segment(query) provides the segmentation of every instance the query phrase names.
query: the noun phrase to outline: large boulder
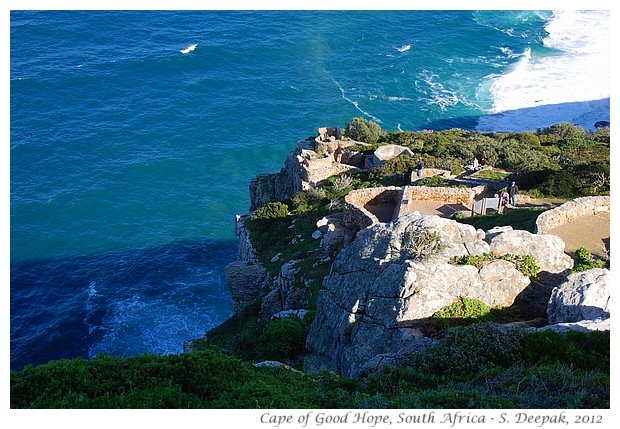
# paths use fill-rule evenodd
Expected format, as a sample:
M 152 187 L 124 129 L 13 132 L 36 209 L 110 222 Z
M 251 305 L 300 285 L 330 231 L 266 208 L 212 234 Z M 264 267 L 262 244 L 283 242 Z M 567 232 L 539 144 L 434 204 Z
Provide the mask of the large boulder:
M 533 328 L 533 330 L 542 331 L 550 330 L 562 334 L 564 334 L 570 331 L 577 331 L 586 333 L 596 331 L 609 331 L 611 328 L 610 318 L 608 316 L 607 318 L 591 320 L 583 320 L 576 322 L 570 322 L 553 324 L 538 328 Z
M 609 270 L 601 268 L 597 268 L 569 275 L 566 281 L 552 291 L 547 310 L 549 323 L 554 324 L 606 318 L 610 317 L 610 301 Z
M 306 371 L 331 370 L 346 376 L 356 377 L 384 362 L 393 362 L 420 349 L 429 344 L 429 339 L 422 335 L 420 322 L 461 297 L 476 299 L 492 306 L 509 306 L 530 284 L 530 279 L 518 271 L 513 263 L 502 260 L 489 261 L 479 269 L 470 265 L 454 265 L 448 261 L 454 256 L 479 255 L 489 252 L 491 246 L 484 240 L 485 233 L 471 226 L 436 216 L 424 216 L 418 213 L 410 213 L 388 224 L 379 223 L 359 232 L 355 240 L 338 255 L 317 299 L 317 312 L 307 339 L 309 353 L 304 362 Z M 519 246 L 521 254 L 536 253 L 536 249 Z M 558 248 L 550 248 L 551 253 L 564 253 Z M 530 239 L 530 245 L 536 247 L 540 243 Z M 560 258 L 557 254 L 551 254 L 548 259 Z
M 531 255 L 537 262 L 542 272 L 551 273 L 560 273 L 573 268 L 574 262 L 571 257 L 564 252 L 565 244 L 560 237 L 553 235 L 547 235 L 533 234 L 524 230 L 509 230 L 494 236 L 490 243 L 490 251 L 498 255 L 512 254 L 519 255 Z
M 236 261 L 226 266 L 224 271 L 231 293 L 233 301 L 233 307 L 235 312 L 239 311 L 253 300 L 261 298 L 265 290 L 268 289 L 272 279 L 264 266 L 258 262 Z

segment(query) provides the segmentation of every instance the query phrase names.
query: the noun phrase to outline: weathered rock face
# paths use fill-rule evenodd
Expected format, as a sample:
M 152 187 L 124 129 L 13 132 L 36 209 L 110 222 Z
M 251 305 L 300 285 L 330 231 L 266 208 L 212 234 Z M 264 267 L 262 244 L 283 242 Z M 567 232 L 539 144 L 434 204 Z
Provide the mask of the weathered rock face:
M 245 222 L 249 217 L 249 215 L 245 215 L 241 216 L 237 216 L 235 226 L 235 231 L 238 238 L 238 261 L 254 262 L 258 262 L 256 252 L 251 243 L 249 231 L 245 227 Z
M 237 216 L 235 227 L 236 234 L 239 238 L 238 251 L 238 261 L 231 263 L 225 267 L 224 273 L 232 295 L 234 312 L 237 312 L 253 300 L 261 297 L 265 290 L 268 290 L 271 283 L 271 278 L 265 267 L 259 262 L 249 237 L 249 231 L 244 227 L 245 222 L 249 216 Z
M 462 296 L 477 299 L 493 306 L 498 305 L 509 306 L 530 283 L 529 279 L 519 272 L 512 263 L 501 260 L 490 261 L 479 270 L 473 266 L 458 266 L 447 263 L 452 256 L 477 255 L 488 252 L 494 241 L 514 231 L 507 231 L 494 237 L 491 246 L 484 240 L 484 232 L 467 225 L 443 218 L 412 213 L 389 224 L 377 224 L 359 232 L 356 240 L 339 254 L 334 263 L 331 275 L 325 278 L 324 287 L 317 299 L 317 312 L 307 340 L 308 355 L 305 361 L 305 370 L 311 372 L 324 369 L 355 377 L 383 361 L 388 362 L 428 344 L 428 340 L 415 327 L 415 321 L 431 316 L 437 311 Z M 539 241 L 525 239 L 531 247 L 513 247 L 521 254 L 534 254 Z M 549 252 L 563 252 L 558 248 L 552 247 Z
M 512 230 L 497 235 L 491 240 L 490 249 L 493 253 L 500 255 L 508 254 L 523 255 L 530 255 L 535 258 L 542 271 L 550 273 L 560 273 L 572 268 L 575 262 L 564 252 L 565 244 L 560 237 L 552 235 L 547 235 L 533 234 L 523 230 Z
M 291 197 L 296 193 L 302 190 L 303 183 L 302 182 L 303 171 L 302 164 L 303 160 L 301 156 L 304 150 L 313 149 L 314 143 L 307 140 L 299 141 L 298 147 L 289 153 L 285 161 L 284 166 L 279 173 L 271 174 L 262 174 L 257 176 L 251 181 L 249 186 L 250 194 L 250 211 L 255 211 L 263 205 L 270 202 L 281 201 Z
M 609 316 L 608 318 L 591 320 L 583 320 L 576 322 L 559 323 L 545 326 L 544 327 L 535 329 L 535 330 L 542 331 L 550 330 L 562 334 L 564 334 L 570 331 L 590 332 L 595 331 L 608 331 L 612 328 Z
M 309 296 L 309 289 L 305 287 L 297 285 L 295 275 L 301 270 L 297 265 L 302 261 L 298 260 L 291 260 L 283 265 L 278 276 L 274 278 L 270 290 L 262 300 L 261 305 L 261 316 L 265 318 L 270 318 L 281 311 L 303 309 L 307 307 Z
M 329 215 L 321 219 L 317 222 L 317 227 L 320 234 L 322 251 L 325 257 L 332 257 L 339 253 L 345 245 L 349 244 L 353 239 L 351 230 L 344 225 L 343 213 L 338 213 Z
M 265 289 L 267 289 L 271 283 L 271 277 L 265 268 L 262 264 L 243 261 L 237 261 L 230 264 L 225 267 L 225 276 L 232 294 L 234 311 L 238 312 L 250 302 L 261 297 Z
M 610 317 L 610 295 L 609 278 L 610 272 L 606 269 L 599 268 L 569 275 L 566 281 L 552 291 L 547 310 L 549 322 L 553 324 L 559 323 L 576 322 L 583 320 L 591 320 Z

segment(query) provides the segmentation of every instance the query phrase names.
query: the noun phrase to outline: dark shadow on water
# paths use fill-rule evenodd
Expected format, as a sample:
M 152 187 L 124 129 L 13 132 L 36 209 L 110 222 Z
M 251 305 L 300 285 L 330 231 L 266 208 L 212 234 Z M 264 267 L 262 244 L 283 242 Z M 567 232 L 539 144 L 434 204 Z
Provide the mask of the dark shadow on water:
M 417 130 L 433 130 L 438 131 L 456 128 L 460 128 L 465 130 L 474 131 L 479 124 L 479 118 L 484 117 L 498 118 L 507 117 L 514 118 L 516 122 L 521 118 L 529 118 L 523 122 L 527 124 L 535 122 L 544 123 L 550 118 L 561 116 L 558 112 L 566 112 L 566 119 L 558 122 L 550 123 L 546 126 L 550 126 L 560 122 L 571 122 L 570 118 L 581 116 L 570 112 L 585 112 L 589 111 L 592 105 L 597 105 L 605 103 L 609 104 L 610 98 L 577 102 L 571 102 L 543 105 L 538 106 L 512 110 L 493 115 L 465 116 L 457 118 L 448 118 L 431 121 Z M 609 120 L 610 114 L 608 109 L 605 117 L 594 118 L 589 126 L 593 129 L 597 121 L 605 120 Z M 543 128 L 544 126 L 539 126 L 532 129 L 523 128 L 523 131 L 536 131 L 537 128 Z M 498 132 L 507 131 L 498 129 L 493 131 Z M 537 121 L 531 118 L 541 118 Z
M 16 262 L 10 264 L 11 370 L 19 370 L 26 364 L 39 364 L 54 359 L 81 357 L 88 358 L 88 349 L 95 337 L 105 334 L 99 325 L 104 318 L 110 318 L 110 306 L 122 302 L 135 301 L 145 306 L 154 302 L 176 305 L 179 300 L 186 305 L 196 297 L 221 303 L 225 300 L 230 300 L 223 272 L 224 267 L 238 258 L 237 241 L 215 242 L 205 241 L 179 241 L 156 247 L 106 252 L 92 255 Z M 122 320 L 114 322 L 122 324 Z

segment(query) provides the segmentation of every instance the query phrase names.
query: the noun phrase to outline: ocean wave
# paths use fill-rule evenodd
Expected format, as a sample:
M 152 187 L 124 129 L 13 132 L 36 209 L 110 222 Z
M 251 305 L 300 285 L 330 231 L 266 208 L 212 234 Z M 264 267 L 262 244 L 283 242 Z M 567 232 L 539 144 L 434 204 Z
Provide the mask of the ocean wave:
M 404 52 L 408 51 L 411 47 L 410 43 L 399 47 L 395 48 L 398 52 Z
M 181 50 L 180 49 L 180 53 L 185 54 L 187 54 L 195 50 L 197 46 L 197 44 L 193 44 L 189 46 L 188 47 Z
M 609 98 L 608 36 L 609 14 L 604 11 L 589 12 L 569 11 L 556 12 L 546 26 L 547 36 L 543 39 L 544 47 L 553 49 L 553 52 L 526 48 L 516 63 L 503 74 L 486 76 L 482 84 L 489 95 L 480 97 L 492 100 L 492 106 L 488 112 L 494 114 L 543 105 L 556 105 L 567 103 Z

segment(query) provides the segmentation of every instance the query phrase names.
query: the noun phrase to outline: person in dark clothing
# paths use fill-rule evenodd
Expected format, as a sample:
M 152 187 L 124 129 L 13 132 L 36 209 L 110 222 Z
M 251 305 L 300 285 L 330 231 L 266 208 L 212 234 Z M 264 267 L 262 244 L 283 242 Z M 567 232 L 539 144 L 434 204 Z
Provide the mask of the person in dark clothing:
M 420 175 L 421 177 L 421 173 L 424 166 L 423 162 L 419 157 L 416 163 L 416 168 L 418 178 Z
M 513 181 L 509 187 L 508 188 L 508 192 L 510 204 L 514 207 L 516 207 L 516 197 L 518 192 L 518 188 L 514 181 Z

